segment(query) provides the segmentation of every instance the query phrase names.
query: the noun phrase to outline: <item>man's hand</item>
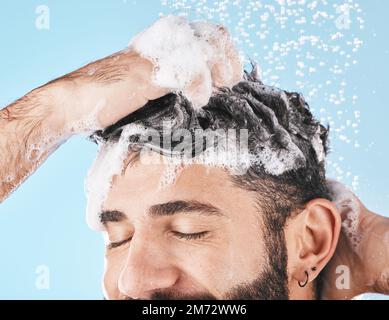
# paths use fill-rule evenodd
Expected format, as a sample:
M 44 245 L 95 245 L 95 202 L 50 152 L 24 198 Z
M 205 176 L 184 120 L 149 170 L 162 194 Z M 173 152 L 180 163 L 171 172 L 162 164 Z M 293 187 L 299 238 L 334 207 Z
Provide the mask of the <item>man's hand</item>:
M 322 299 L 351 299 L 358 295 L 369 292 L 372 293 L 389 294 L 389 219 L 378 215 L 368 210 L 356 196 L 339 183 L 330 180 L 328 184 L 335 197 L 335 202 L 341 214 L 343 225 L 338 245 L 334 256 L 325 270 L 323 281 Z
M 241 80 L 242 70 L 238 54 L 232 43 L 226 30 L 220 27 L 212 27 L 215 32 L 200 34 L 190 23 L 180 20 L 184 24 L 198 33 L 193 36 L 206 43 L 213 43 L 218 37 L 216 32 L 220 32 L 220 38 L 225 40 L 224 46 L 208 46 L 208 58 L 201 62 L 201 72 L 191 72 L 182 87 L 163 87 L 155 81 L 155 74 L 161 67 L 156 62 L 130 47 L 122 51 L 88 65 L 32 91 L 0 112 L 0 203 L 27 177 L 62 143 L 74 134 L 87 133 L 107 127 L 146 104 L 150 100 L 158 98 L 173 90 L 185 91 L 192 97 L 200 96 L 204 93 L 203 82 L 205 74 L 209 74 L 214 86 L 230 86 Z M 228 79 L 222 71 L 224 63 L 231 68 Z M 214 49 L 214 54 L 209 54 L 209 47 Z M 180 50 L 178 45 L 171 50 Z M 165 34 L 167 42 L 170 34 Z M 205 73 L 204 66 L 209 69 Z M 142 33 L 136 39 L 142 38 Z

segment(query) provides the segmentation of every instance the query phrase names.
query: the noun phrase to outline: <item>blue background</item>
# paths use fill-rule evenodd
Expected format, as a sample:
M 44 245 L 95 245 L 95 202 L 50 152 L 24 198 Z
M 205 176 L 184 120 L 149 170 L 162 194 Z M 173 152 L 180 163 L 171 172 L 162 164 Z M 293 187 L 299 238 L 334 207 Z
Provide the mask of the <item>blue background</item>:
M 0 205 L 0 299 L 102 299 L 101 280 L 103 269 L 103 243 L 101 235 L 88 229 L 85 222 L 84 177 L 95 156 L 96 146 L 80 137 L 69 141 L 50 157 L 35 174 L 26 181 L 10 198 Z M 0 106 L 4 107 L 30 90 L 91 61 L 108 55 L 125 47 L 131 37 L 154 21 L 161 12 L 179 12 L 175 9 L 158 1 L 103 0 L 65 1 L 2 0 L 0 6 Z M 334 120 L 333 127 L 338 128 L 345 120 L 341 116 L 360 110 L 361 118 L 357 132 L 349 130 L 348 134 L 352 142 L 347 144 L 333 131 L 332 150 L 328 167 L 329 176 L 340 178 L 350 186 L 358 175 L 357 192 L 370 209 L 385 215 L 389 214 L 389 197 L 387 159 L 389 152 L 387 138 L 387 120 L 389 113 L 387 94 L 389 63 L 388 18 L 389 2 L 376 0 L 364 1 L 359 2 L 362 11 L 358 15 L 365 20 L 363 29 L 356 19 L 357 14 L 351 16 L 351 29 L 346 31 L 349 37 L 356 36 L 363 41 L 363 47 L 352 55 L 359 62 L 341 76 L 333 79 L 334 87 L 342 80 L 347 82 L 346 100 L 339 105 L 330 102 L 325 91 L 331 92 L 331 88 L 324 89 L 319 86 L 319 93 L 311 97 L 310 102 L 317 117 L 330 115 Z M 241 48 L 247 55 L 255 58 L 264 69 L 272 70 L 272 64 L 261 60 L 262 49 L 265 43 L 270 45 L 275 41 L 287 41 L 291 30 L 282 30 L 276 23 L 268 22 L 273 29 L 263 43 L 255 40 L 253 48 L 241 41 Z M 50 8 L 50 30 L 39 30 L 35 27 L 36 7 L 43 4 Z M 274 83 L 290 90 L 301 90 L 296 83 L 295 72 L 273 71 L 280 76 Z M 50 271 L 50 290 L 38 290 L 35 284 L 37 278 L 36 269 L 40 265 L 46 265 Z M 311 76 L 307 74 L 304 79 L 315 86 L 324 82 L 326 75 L 320 73 Z M 303 27 L 308 33 L 312 27 L 317 36 L 326 37 L 329 30 L 308 24 Z M 333 66 L 339 57 L 330 52 L 322 53 L 320 57 Z M 357 102 L 352 103 L 350 98 L 358 94 Z M 232 11 L 231 16 L 238 16 L 239 11 Z M 218 22 L 217 16 L 212 17 L 204 16 Z M 360 144 L 358 148 L 353 147 L 355 140 Z M 230 27 L 236 22 L 230 21 L 226 24 Z M 192 9 L 189 14 L 198 18 Z M 338 4 L 346 1 L 331 1 Z M 262 1 L 267 4 L 276 1 Z M 286 64 L 289 58 L 282 58 Z

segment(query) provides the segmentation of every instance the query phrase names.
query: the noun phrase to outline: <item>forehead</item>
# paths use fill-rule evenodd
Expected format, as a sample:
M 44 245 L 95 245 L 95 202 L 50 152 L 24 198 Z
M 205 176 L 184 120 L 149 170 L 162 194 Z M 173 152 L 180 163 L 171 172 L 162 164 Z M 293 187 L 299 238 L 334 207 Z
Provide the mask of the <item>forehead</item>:
M 148 161 L 137 160 L 128 165 L 121 175 L 114 176 L 107 199 L 104 204 L 104 209 L 113 210 L 121 210 L 128 213 L 129 208 L 140 210 L 146 210 L 152 205 L 178 200 L 194 200 L 211 204 L 225 212 L 234 212 L 239 213 L 243 210 L 257 211 L 254 195 L 245 190 L 235 186 L 230 178 L 228 173 L 225 169 L 198 164 L 194 164 L 177 167 L 171 165 L 158 155 L 152 155 L 153 159 L 147 159 Z

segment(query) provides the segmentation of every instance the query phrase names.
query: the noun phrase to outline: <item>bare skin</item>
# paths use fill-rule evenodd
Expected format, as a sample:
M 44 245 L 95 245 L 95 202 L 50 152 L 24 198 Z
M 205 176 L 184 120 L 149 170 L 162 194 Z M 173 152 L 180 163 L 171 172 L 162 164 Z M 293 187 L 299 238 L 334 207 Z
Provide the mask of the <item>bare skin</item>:
M 359 211 L 359 218 L 357 230 L 360 241 L 356 249 L 353 245 L 351 239 L 347 232 L 343 229 L 340 237 L 337 251 L 326 268 L 322 297 L 325 299 L 350 299 L 364 293 L 377 293 L 387 295 L 389 294 L 389 219 L 379 215 L 367 209 L 356 196 L 354 200 Z M 340 210 L 342 221 L 347 225 L 347 216 L 350 212 L 350 207 L 347 199 Z M 344 271 L 348 272 L 348 269 L 350 274 L 344 274 Z M 338 281 L 346 279 L 346 282 Z M 340 265 L 341 269 L 336 270 Z
M 34 90 L 0 111 L 0 202 L 4 201 L 22 182 L 38 168 L 43 161 L 63 143 L 74 135 L 81 134 L 106 127 L 141 107 L 148 101 L 162 96 L 169 92 L 168 88 L 157 87 L 152 83 L 153 64 L 134 52 L 125 50 L 90 64 Z M 327 268 L 325 280 L 324 297 L 331 299 L 350 298 L 364 292 L 375 292 L 389 294 L 388 277 L 384 275 L 388 264 L 387 248 L 389 227 L 388 220 L 369 211 L 363 207 L 360 223 L 361 233 L 365 236 L 361 245 L 361 251 L 358 256 L 350 250 L 346 236 L 342 234 L 334 256 Z M 334 287 L 335 279 L 334 268 L 340 264 L 353 265 L 352 271 L 355 281 L 351 281 L 351 287 L 346 293 Z M 214 84 L 219 86 L 225 84 L 221 71 L 222 67 L 215 62 L 214 69 L 211 70 Z M 237 53 L 230 46 L 228 54 L 235 62 L 236 69 L 234 77 L 236 82 L 240 80 L 241 68 Z M 202 76 L 194 77 L 186 90 L 195 96 Z M 305 281 L 301 262 L 293 264 L 301 266 L 293 271 L 293 280 Z M 329 249 L 326 253 L 325 259 L 319 260 L 321 268 L 311 276 L 316 277 L 319 271 L 326 265 L 334 252 Z M 333 230 L 329 248 L 333 248 L 333 241 L 337 240 L 336 232 Z M 330 204 L 318 204 L 333 212 Z M 306 261 L 307 267 L 313 263 Z
M 161 89 L 152 87 L 150 79 L 152 71 L 151 63 L 132 52 L 121 52 L 109 57 L 92 63 L 76 71 L 32 91 L 7 107 L 0 112 L 0 148 L 2 156 L 0 160 L 0 200 L 2 201 L 27 177 L 34 172 L 41 163 L 62 143 L 73 135 L 107 126 L 146 103 L 150 99 L 156 98 L 166 93 Z M 73 126 L 81 119 L 93 118 L 96 107 L 100 102 L 104 104 L 97 116 L 99 122 L 95 127 Z M 89 76 L 87 72 L 93 68 L 102 72 L 95 72 L 93 76 Z M 111 112 L 104 109 L 104 105 L 113 107 Z M 128 91 L 133 95 L 132 100 L 128 96 Z

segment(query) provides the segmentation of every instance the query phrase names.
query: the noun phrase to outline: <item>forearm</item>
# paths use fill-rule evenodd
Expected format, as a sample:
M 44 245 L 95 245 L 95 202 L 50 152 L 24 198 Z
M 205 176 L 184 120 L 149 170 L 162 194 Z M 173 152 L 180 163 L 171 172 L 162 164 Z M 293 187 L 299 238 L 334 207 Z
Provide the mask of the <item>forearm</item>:
M 146 104 L 148 100 L 154 99 L 167 93 L 169 91 L 154 86 L 151 80 L 153 69 L 153 64 L 135 52 L 123 51 L 111 56 L 91 63 L 75 71 L 32 91 L 7 107 L 0 112 L 0 203 L 31 174 L 35 171 L 40 164 L 63 142 L 74 134 L 89 133 L 104 128 Z
M 169 90 L 153 85 L 152 76 L 154 67 L 152 63 L 135 52 L 127 50 L 123 50 L 103 59 L 95 61 L 65 76 L 54 81 L 56 82 L 65 83 L 72 88 L 72 99 L 76 105 L 73 105 L 66 109 L 65 119 L 68 123 L 67 127 L 76 133 L 83 132 L 88 132 L 104 128 L 110 125 L 146 104 L 150 100 L 158 98 L 168 93 Z
M 0 111 L 0 203 L 27 178 L 46 159 L 48 155 L 60 145 L 67 137 L 64 130 L 64 122 L 61 114 L 62 104 L 60 97 L 61 91 L 65 90 L 55 84 L 51 84 L 34 90 Z

